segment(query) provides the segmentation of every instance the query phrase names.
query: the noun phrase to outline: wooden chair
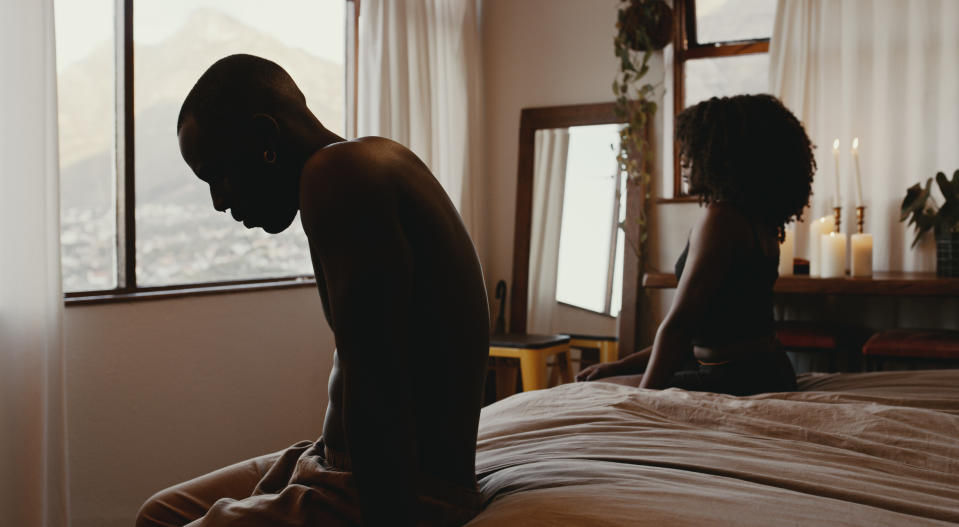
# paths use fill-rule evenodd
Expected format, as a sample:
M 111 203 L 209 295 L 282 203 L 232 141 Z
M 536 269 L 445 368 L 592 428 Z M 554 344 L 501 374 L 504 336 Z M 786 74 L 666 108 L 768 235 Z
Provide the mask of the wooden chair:
M 524 392 L 548 387 L 547 368 L 547 361 L 550 356 L 556 356 L 556 365 L 563 370 L 563 376 L 564 382 L 573 382 L 570 352 L 570 337 L 565 335 L 495 334 L 490 336 L 490 357 L 511 358 L 518 358 L 520 362 L 520 373 Z M 559 354 L 565 354 L 565 360 L 560 361 Z
M 959 363 L 959 331 L 953 330 L 913 329 L 893 329 L 879 332 L 873 335 L 862 348 L 862 355 L 866 359 L 868 370 L 881 370 L 884 360 L 892 358 L 897 359 L 927 359 L 939 362 L 954 362 Z

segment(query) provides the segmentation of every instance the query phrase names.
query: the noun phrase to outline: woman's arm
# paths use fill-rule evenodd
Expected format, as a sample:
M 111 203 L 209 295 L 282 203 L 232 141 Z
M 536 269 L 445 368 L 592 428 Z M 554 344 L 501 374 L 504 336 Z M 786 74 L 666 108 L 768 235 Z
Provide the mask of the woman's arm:
M 731 266 L 735 252 L 750 242 L 752 228 L 745 216 L 733 207 L 722 203 L 711 203 L 706 209 L 704 217 L 692 231 L 686 265 L 678 284 L 676 296 L 669 312 L 657 331 L 641 388 L 664 388 L 673 374 L 680 369 L 691 348 L 692 335 L 702 322 L 709 301 L 719 287 Z
M 643 372 L 648 362 L 652 347 L 648 347 L 617 361 L 595 364 L 588 367 L 579 372 L 576 377 L 576 381 L 591 381 L 612 376 L 636 374 Z

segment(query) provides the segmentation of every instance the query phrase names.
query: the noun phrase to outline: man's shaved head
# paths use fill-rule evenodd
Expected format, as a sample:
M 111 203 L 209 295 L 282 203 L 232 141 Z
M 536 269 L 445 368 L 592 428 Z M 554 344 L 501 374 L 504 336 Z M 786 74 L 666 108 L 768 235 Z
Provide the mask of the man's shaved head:
M 188 116 L 192 116 L 201 128 L 210 127 L 221 130 L 236 124 L 238 120 L 259 113 L 275 115 L 289 109 L 305 109 L 305 98 L 289 74 L 279 65 L 269 60 L 246 54 L 234 54 L 219 60 L 207 69 L 188 94 L 181 108 L 177 123 L 178 134 Z

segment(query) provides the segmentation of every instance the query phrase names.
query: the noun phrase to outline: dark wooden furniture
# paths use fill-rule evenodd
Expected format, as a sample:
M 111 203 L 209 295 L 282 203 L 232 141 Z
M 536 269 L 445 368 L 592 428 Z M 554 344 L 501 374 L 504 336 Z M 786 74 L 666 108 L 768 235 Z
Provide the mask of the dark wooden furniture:
M 863 327 L 852 325 L 819 321 L 788 320 L 786 321 L 777 321 L 775 326 L 776 336 L 780 344 L 785 351 L 806 353 L 821 353 L 826 354 L 828 361 L 828 372 L 840 371 L 838 359 L 840 355 L 850 359 L 844 371 L 858 371 L 860 368 L 858 356 L 863 344 L 871 336 L 871 331 Z
M 513 285 L 510 307 L 510 331 L 514 333 L 526 333 L 527 313 L 530 243 L 532 218 L 534 142 L 536 130 L 566 127 L 618 123 L 625 122 L 615 111 L 615 102 L 591 104 L 533 108 L 522 109 L 520 120 L 515 227 L 512 277 Z M 641 294 L 640 261 L 635 251 L 626 250 L 624 254 L 622 303 L 618 339 L 620 349 L 633 349 L 637 340 L 637 333 L 640 328 L 637 304 Z M 639 185 L 627 185 L 627 217 L 639 217 L 646 196 Z M 639 222 L 626 222 L 626 239 L 639 240 Z
M 879 272 L 868 278 L 811 278 L 807 276 L 784 276 L 779 278 L 774 287 L 774 292 L 785 294 L 887 296 L 937 296 L 944 297 L 959 296 L 959 278 L 946 278 L 938 277 L 933 273 L 899 272 Z M 678 282 L 672 273 L 647 273 L 643 279 L 643 287 L 661 289 L 675 288 Z
M 862 354 L 872 369 L 881 369 L 883 360 L 887 358 L 926 359 L 954 361 L 959 361 L 959 331 L 953 330 L 923 329 L 894 329 L 879 332 L 872 336 L 864 345 L 862 349 Z

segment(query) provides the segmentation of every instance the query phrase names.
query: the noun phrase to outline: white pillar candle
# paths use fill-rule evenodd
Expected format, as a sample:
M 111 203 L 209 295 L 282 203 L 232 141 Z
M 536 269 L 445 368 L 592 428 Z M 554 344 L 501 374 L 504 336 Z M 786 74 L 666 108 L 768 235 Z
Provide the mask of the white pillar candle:
M 836 278 L 845 276 L 846 253 L 846 235 L 841 233 L 831 232 L 828 234 L 822 234 L 820 237 L 821 244 L 820 253 L 820 273 L 823 278 Z
M 858 233 L 851 236 L 851 276 L 856 277 L 867 277 L 872 276 L 873 237 L 872 234 Z
M 780 245 L 780 255 L 778 272 L 780 276 L 784 276 L 793 275 L 793 262 L 795 251 L 795 237 L 793 229 L 787 228 L 785 231 L 785 236 L 783 241 Z
M 835 168 L 834 172 L 835 178 L 835 188 L 834 207 L 838 207 L 841 206 L 840 181 L 840 170 L 839 155 L 840 153 L 839 148 L 840 142 L 838 138 L 835 138 L 833 145 L 833 152 L 835 164 Z
M 820 236 L 835 231 L 835 219 L 833 215 L 828 215 L 812 221 L 809 227 L 809 273 L 811 277 L 816 277 L 820 276 L 820 246 Z
M 858 148 L 859 144 L 859 138 L 855 137 L 852 144 L 852 150 L 851 150 L 854 166 L 854 172 L 856 187 L 857 206 L 863 206 L 860 169 L 859 162 Z M 838 164 L 838 157 L 837 162 Z

